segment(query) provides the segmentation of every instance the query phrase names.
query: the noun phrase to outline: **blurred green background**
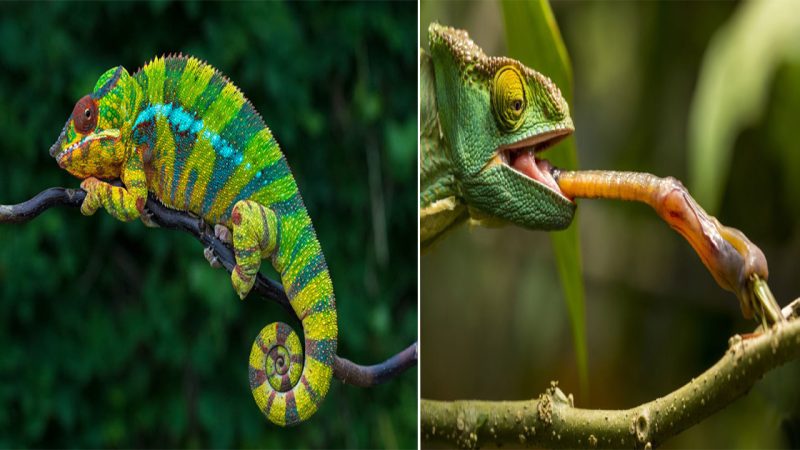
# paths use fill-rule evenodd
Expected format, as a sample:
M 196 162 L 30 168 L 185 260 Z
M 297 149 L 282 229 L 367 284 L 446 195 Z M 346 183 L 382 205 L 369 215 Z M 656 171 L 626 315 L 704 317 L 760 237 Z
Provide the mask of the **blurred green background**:
M 449 400 L 466 398 L 502 400 L 534 398 L 556 379 L 564 391 L 574 393 L 576 406 L 594 408 L 628 408 L 661 396 L 686 383 L 721 357 L 732 334 L 753 331 L 755 323 L 742 319 L 735 296 L 718 288 L 689 245 L 644 205 L 620 202 L 580 200 L 579 217 L 586 297 L 590 394 L 581 396 L 571 333 L 548 235 L 506 227 L 498 230 L 462 227 L 421 258 L 421 395 L 425 398 Z M 792 2 L 577 2 L 553 2 L 553 10 L 572 61 L 574 82 L 572 110 L 580 168 L 643 171 L 680 178 L 723 223 L 743 230 L 765 253 L 770 264 L 770 287 L 783 305 L 800 295 L 797 261 L 800 250 L 800 145 L 794 134 L 800 111 L 800 28 Z M 748 395 L 702 423 L 667 441 L 665 448 L 800 447 L 800 363 L 794 362 L 767 375 Z M 421 2 L 420 45 L 427 47 L 427 25 L 434 20 L 464 29 L 490 55 L 506 54 L 504 21 L 499 2 Z
M 339 355 L 365 365 L 379 362 L 411 344 L 417 337 L 416 140 L 417 13 L 415 3 L 154 3 L 3 3 L 0 12 L 0 203 L 18 203 L 51 186 L 78 186 L 78 181 L 59 169 L 47 152 L 78 99 L 91 90 L 102 71 L 120 64 L 132 72 L 155 55 L 179 51 L 205 59 L 231 78 L 260 111 L 288 157 L 322 244 L 333 279 L 339 314 Z M 26 225 L 0 225 L 0 447 L 416 447 L 417 372 L 414 368 L 386 385 L 364 390 L 335 381 L 321 410 L 306 424 L 287 430 L 270 425 L 257 409 L 248 387 L 247 364 L 251 344 L 262 326 L 279 319 L 298 327 L 278 306 L 256 297 L 239 302 L 224 271 L 211 269 L 202 256 L 202 248 L 190 235 L 118 222 L 102 211 L 88 219 L 75 210 L 53 209 Z

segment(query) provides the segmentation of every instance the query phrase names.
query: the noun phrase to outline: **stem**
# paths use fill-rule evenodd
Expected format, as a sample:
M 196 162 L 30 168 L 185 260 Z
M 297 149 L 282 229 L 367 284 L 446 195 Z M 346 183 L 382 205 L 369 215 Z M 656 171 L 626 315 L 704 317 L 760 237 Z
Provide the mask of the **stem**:
M 651 448 L 662 443 L 668 438 L 702 421 L 743 395 L 770 370 L 800 357 L 800 320 L 791 320 L 774 325 L 765 332 L 746 338 L 736 334 L 729 341 L 729 348 L 720 360 L 698 377 L 667 395 L 627 410 L 594 410 L 574 408 L 571 396 L 567 396 L 554 384 L 536 400 L 505 402 L 471 401 L 442 402 L 422 399 L 421 404 L 421 430 L 423 440 L 427 442 L 437 441 L 466 448 L 503 444 L 518 446 L 561 448 L 577 447 L 610 448 L 626 447 Z M 786 307 L 783 312 L 787 317 L 797 309 Z

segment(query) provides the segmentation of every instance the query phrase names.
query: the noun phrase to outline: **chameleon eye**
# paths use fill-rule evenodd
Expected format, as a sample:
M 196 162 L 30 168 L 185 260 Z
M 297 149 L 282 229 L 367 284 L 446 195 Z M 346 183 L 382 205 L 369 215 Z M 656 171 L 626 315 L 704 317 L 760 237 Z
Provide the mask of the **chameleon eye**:
M 72 116 L 75 126 L 76 131 L 82 134 L 86 134 L 93 130 L 97 124 L 97 105 L 94 99 L 93 100 L 89 94 L 80 99 L 76 104 L 73 111 Z
M 517 68 L 510 66 L 506 66 L 499 69 L 494 78 L 492 88 L 492 105 L 494 114 L 499 126 L 506 131 L 515 131 L 522 123 L 521 119 L 524 111 L 527 105 L 526 98 L 526 92 L 522 75 Z

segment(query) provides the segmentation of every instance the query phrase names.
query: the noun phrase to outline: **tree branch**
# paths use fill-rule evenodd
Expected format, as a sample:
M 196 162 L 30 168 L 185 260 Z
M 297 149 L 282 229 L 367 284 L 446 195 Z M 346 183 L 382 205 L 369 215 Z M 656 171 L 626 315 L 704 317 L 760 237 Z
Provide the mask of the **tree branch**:
M 450 402 L 427 400 L 421 400 L 421 431 L 425 442 L 438 441 L 466 448 L 475 448 L 488 444 L 503 444 L 555 448 L 585 447 L 596 448 L 651 448 L 662 443 L 667 439 L 712 415 L 746 393 L 768 371 L 800 357 L 800 320 L 795 320 L 800 302 L 799 298 L 781 312 L 790 321 L 777 324 L 765 332 L 746 336 L 736 335 L 729 340 L 729 348 L 721 359 L 701 375 L 668 395 L 627 410 L 594 410 L 574 408 L 572 395 L 566 396 L 555 383 L 535 400 L 504 402 L 476 401 L 460 401 Z
M 205 246 L 211 248 L 224 268 L 230 273 L 235 265 L 235 257 L 231 248 L 215 236 L 213 230 L 201 219 L 184 212 L 177 211 L 167 208 L 151 195 L 146 204 L 146 209 L 152 214 L 151 219 L 161 227 L 188 232 Z M 387 381 L 399 375 L 407 369 L 417 364 L 417 342 L 381 363 L 371 366 L 362 366 L 336 355 L 334 362 L 334 376 L 343 382 L 362 387 L 370 387 Z M 87 193 L 81 189 L 69 189 L 61 187 L 53 187 L 43 191 L 27 201 L 14 205 L 0 205 L 0 223 L 24 223 L 30 221 L 49 208 L 57 206 L 80 207 Z M 290 304 L 281 284 L 259 273 L 252 291 L 265 298 L 276 302 L 299 321 L 296 314 Z M 111 183 L 121 187 L 119 180 Z

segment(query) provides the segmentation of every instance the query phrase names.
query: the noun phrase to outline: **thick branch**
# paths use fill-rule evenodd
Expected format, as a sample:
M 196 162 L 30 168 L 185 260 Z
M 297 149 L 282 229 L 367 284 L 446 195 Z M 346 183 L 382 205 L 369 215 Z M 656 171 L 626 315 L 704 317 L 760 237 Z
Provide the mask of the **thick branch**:
M 146 208 L 151 214 L 152 221 L 164 228 L 184 231 L 190 233 L 206 247 L 211 247 L 223 267 L 230 273 L 235 265 L 235 258 L 232 249 L 216 237 L 212 229 L 201 219 L 186 213 L 169 209 L 151 196 L 146 203 Z M 334 376 L 343 382 L 362 387 L 370 387 L 387 381 L 399 375 L 407 369 L 417 364 L 417 344 L 415 343 L 404 350 L 381 363 L 371 366 L 361 366 L 337 355 L 334 359 Z M 32 220 L 44 211 L 55 206 L 80 207 L 87 193 L 81 189 L 68 189 L 60 187 L 53 187 L 43 191 L 27 201 L 14 205 L 0 205 L 0 223 L 22 223 Z M 253 292 L 269 300 L 275 301 L 294 317 L 298 318 L 290 304 L 281 284 L 258 273 Z M 116 185 L 121 185 L 117 180 Z
M 473 448 L 488 444 L 504 444 L 556 448 L 582 447 L 603 448 L 631 447 L 636 448 L 650 448 L 712 415 L 743 395 L 767 372 L 800 356 L 800 320 L 791 320 L 774 326 L 764 333 L 744 337 L 737 335 L 730 339 L 728 349 L 723 357 L 703 374 L 668 395 L 627 410 L 594 410 L 574 408 L 571 395 L 567 397 L 555 384 L 536 400 L 505 402 L 471 401 L 450 402 L 421 400 L 421 430 L 424 441 L 441 441 L 462 447 Z M 787 318 L 793 317 L 795 308 L 787 307 L 782 311 Z

